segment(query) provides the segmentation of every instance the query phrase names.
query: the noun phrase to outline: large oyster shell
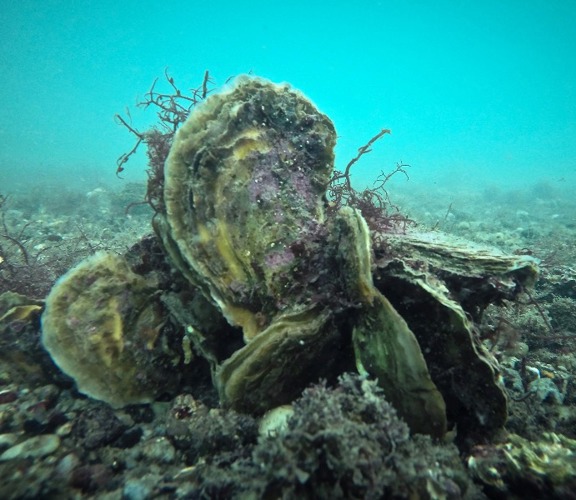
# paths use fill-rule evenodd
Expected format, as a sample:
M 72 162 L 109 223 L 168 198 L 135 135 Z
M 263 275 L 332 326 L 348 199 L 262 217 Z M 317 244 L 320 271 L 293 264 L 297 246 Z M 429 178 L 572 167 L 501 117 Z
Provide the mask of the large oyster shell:
M 204 289 L 232 324 L 241 326 L 247 341 L 266 328 L 275 316 L 289 306 L 306 303 L 314 293 L 314 286 L 297 285 L 305 271 L 302 266 L 323 258 L 320 242 L 325 235 L 323 228 L 325 196 L 334 158 L 335 131 L 331 121 L 317 110 L 310 101 L 287 85 L 277 85 L 255 78 L 242 78 L 228 91 L 211 97 L 195 110 L 177 134 L 166 165 L 165 186 L 166 224 L 160 224 L 162 239 L 175 261 L 192 282 Z
M 251 78 L 243 78 L 229 91 L 212 97 L 194 111 L 177 135 L 166 165 L 165 216 L 157 225 L 165 246 L 185 275 L 216 303 L 231 323 L 242 327 L 247 344 L 213 370 L 222 401 L 240 410 L 261 412 L 291 400 L 308 384 L 320 376 L 330 376 L 352 353 L 352 339 L 356 348 L 356 358 L 363 371 L 379 378 L 385 390 L 393 399 L 402 415 L 419 431 L 442 434 L 446 428 L 444 401 L 431 380 L 416 338 L 390 304 L 373 285 L 370 270 L 371 244 L 367 225 L 358 211 L 346 207 L 328 220 L 325 215 L 325 196 L 334 158 L 335 132 L 331 121 L 303 96 L 289 87 Z M 349 310 L 346 320 L 338 314 Z M 368 352 L 372 350 L 379 352 L 375 358 Z M 386 359 L 379 355 L 388 352 Z
M 171 368 L 178 354 L 166 344 L 162 329 L 167 317 L 158 299 L 156 282 L 132 271 L 125 258 L 111 253 L 100 252 L 83 261 L 59 279 L 46 299 L 46 307 L 42 317 L 42 342 L 54 361 L 63 371 L 74 379 L 80 391 L 90 396 L 118 407 L 129 404 L 149 402 L 176 384 L 179 378 L 177 372 Z

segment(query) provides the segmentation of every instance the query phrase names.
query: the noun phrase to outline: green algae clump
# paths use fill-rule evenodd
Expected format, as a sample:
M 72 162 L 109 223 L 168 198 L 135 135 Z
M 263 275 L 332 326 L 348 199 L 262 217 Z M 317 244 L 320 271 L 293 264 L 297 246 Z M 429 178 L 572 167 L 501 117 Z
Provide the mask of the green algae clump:
M 339 377 L 337 384 L 333 388 L 321 383 L 307 388 L 293 404 L 288 417 L 281 428 L 260 437 L 249 453 L 236 448 L 232 466 L 229 451 L 219 452 L 208 459 L 202 458 L 187 470 L 187 496 L 194 498 L 215 497 L 238 498 L 346 498 L 361 499 L 394 498 L 433 499 L 481 498 L 480 493 L 467 475 L 455 445 L 436 442 L 428 436 L 410 436 L 410 429 L 387 400 L 382 390 L 375 381 L 365 379 L 357 374 L 345 373 Z
M 74 379 L 80 392 L 115 406 L 152 401 L 167 388 L 175 384 L 177 377 L 172 370 L 161 369 L 169 367 L 174 354 L 167 351 L 161 337 L 162 327 L 165 321 L 163 312 L 155 297 L 155 284 L 132 271 L 122 257 L 109 253 L 98 253 L 82 262 L 62 277 L 52 289 L 46 300 L 46 307 L 42 317 L 42 343 L 61 370 Z

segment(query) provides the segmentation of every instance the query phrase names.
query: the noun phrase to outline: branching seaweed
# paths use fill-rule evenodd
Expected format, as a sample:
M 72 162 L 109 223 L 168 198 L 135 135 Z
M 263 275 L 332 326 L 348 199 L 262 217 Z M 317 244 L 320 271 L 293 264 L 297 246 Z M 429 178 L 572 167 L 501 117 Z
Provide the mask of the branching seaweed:
M 182 92 L 165 69 L 165 78 L 171 88 L 170 92 L 161 92 L 157 90 L 158 77 L 154 82 L 142 101 L 137 106 L 146 109 L 153 106 L 157 112 L 157 124 L 142 133 L 131 125 L 131 116 L 128 109 L 126 118 L 116 114 L 116 121 L 125 127 L 137 139 L 132 149 L 118 158 L 116 172 L 118 176 L 124 171 L 126 163 L 136 152 L 142 143 L 146 144 L 148 160 L 148 178 L 147 191 L 144 202 L 150 204 L 155 212 L 163 212 L 164 164 L 168 155 L 174 136 L 179 127 L 188 117 L 192 108 L 204 100 L 214 88 L 208 71 L 205 72 L 202 83 L 187 95 Z M 408 180 L 407 164 L 399 162 L 393 171 L 388 173 L 381 172 L 371 188 L 356 192 L 351 183 L 351 169 L 364 155 L 372 151 L 372 145 L 391 131 L 387 129 L 382 129 L 363 146 L 359 148 L 358 153 L 346 166 L 343 172 L 335 170 L 328 187 L 328 196 L 334 211 L 345 205 L 358 209 L 366 220 L 375 237 L 391 231 L 404 231 L 407 225 L 413 222 L 401 213 L 398 207 L 391 202 L 386 186 L 390 179 L 401 172 Z M 129 208 L 137 203 L 132 203 Z
M 358 153 L 346 166 L 344 172 L 334 171 L 328 187 L 328 193 L 332 210 L 336 211 L 343 206 L 348 206 L 358 209 L 365 219 L 374 237 L 380 237 L 384 233 L 392 231 L 404 231 L 407 225 L 414 222 L 401 213 L 398 207 L 391 201 L 386 186 L 392 177 L 400 173 L 409 179 L 406 169 L 410 166 L 402 162 L 397 163 L 396 167 L 389 173 L 382 171 L 374 183 L 372 188 L 367 188 L 362 191 L 358 191 L 353 188 L 351 182 L 351 168 L 362 156 L 372 151 L 372 145 L 385 135 L 390 133 L 390 129 L 383 129 L 374 136 L 363 146 L 359 148 Z
M 19 217 L 10 216 L 10 197 L 0 194 L 0 294 L 7 291 L 16 292 L 32 298 L 42 298 L 47 294 L 56 279 L 81 259 L 99 250 L 106 248 L 102 242 L 95 242 L 85 234 L 79 226 L 77 228 L 80 234 L 76 237 L 65 239 L 52 239 L 48 236 L 40 223 L 36 221 L 21 221 Z
M 118 159 L 116 173 L 119 177 L 125 169 L 125 165 L 138 150 L 142 143 L 146 144 L 148 160 L 148 180 L 146 197 L 142 203 L 148 203 L 156 212 L 163 211 L 162 193 L 164 182 L 164 165 L 175 134 L 181 124 L 185 122 L 192 108 L 205 99 L 213 89 L 213 82 L 208 71 L 205 71 L 202 83 L 197 87 L 191 90 L 189 95 L 183 93 L 178 87 L 166 69 L 164 75 L 166 81 L 172 89 L 167 92 L 161 92 L 157 90 L 158 77 L 155 79 L 150 89 L 145 95 L 143 101 L 138 103 L 137 107 L 145 109 L 151 107 L 156 110 L 157 118 L 157 123 L 148 130 L 141 132 L 131 125 L 131 115 L 128 109 L 126 113 L 127 119 L 120 115 L 115 115 L 116 121 L 136 137 L 136 142 L 130 151 L 121 155 Z M 139 203 L 133 203 L 129 207 Z

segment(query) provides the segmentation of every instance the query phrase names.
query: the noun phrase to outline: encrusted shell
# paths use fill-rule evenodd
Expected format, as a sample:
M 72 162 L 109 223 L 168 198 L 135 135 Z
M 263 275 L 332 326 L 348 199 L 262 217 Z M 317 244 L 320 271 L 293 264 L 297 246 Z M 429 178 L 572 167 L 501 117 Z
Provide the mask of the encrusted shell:
M 384 289 L 393 289 L 389 296 L 416 336 L 427 361 L 433 379 L 442 392 L 448 403 L 449 416 L 451 420 L 460 421 L 461 427 L 472 428 L 499 429 L 505 424 L 507 416 L 507 402 L 504 390 L 498 380 L 496 362 L 475 339 L 473 327 L 461 306 L 450 297 L 447 289 L 442 283 L 423 273 L 406 268 L 401 271 L 390 272 L 390 277 Z
M 266 328 L 275 316 L 296 302 L 302 303 L 314 292 L 295 286 L 303 259 L 313 259 L 315 250 L 303 244 L 303 239 L 323 238 L 325 194 L 334 158 L 335 131 L 331 121 L 317 110 L 310 101 L 287 85 L 276 85 L 261 79 L 244 77 L 229 90 L 213 96 L 196 108 L 177 134 L 166 164 L 165 187 L 166 222 L 159 225 L 164 244 L 185 275 L 211 297 L 231 323 L 242 327 L 247 341 Z
M 487 305 L 506 299 L 512 300 L 523 287 L 531 286 L 537 275 L 537 261 L 531 257 L 506 255 L 495 249 L 484 247 L 437 233 L 407 233 L 387 236 L 387 254 L 381 258 L 375 273 L 378 288 L 392 303 L 414 333 L 425 357 L 433 380 L 441 391 L 446 401 L 449 421 L 458 422 L 459 432 L 483 434 L 499 429 L 505 424 L 507 417 L 507 400 L 498 375 L 497 362 L 478 340 L 472 319 L 478 321 Z
M 339 247 L 342 257 L 340 267 L 350 294 L 358 296 L 360 308 L 355 311 L 352 332 L 352 339 L 358 372 L 375 377 L 386 395 L 409 425 L 412 431 L 441 436 L 446 432 L 447 423 L 445 403 L 443 397 L 431 378 L 417 339 L 404 320 L 386 297 L 379 292 L 373 284 L 371 269 L 371 241 L 367 224 L 359 212 L 345 206 L 336 217 L 336 226 L 342 234 L 342 243 Z
M 155 284 L 132 271 L 122 257 L 109 253 L 99 253 L 85 260 L 58 280 L 46 300 L 46 307 L 42 317 L 42 342 L 54 361 L 63 371 L 74 379 L 80 391 L 90 396 L 117 406 L 151 401 L 165 390 L 177 382 L 178 377 L 174 370 L 162 370 L 162 366 L 171 367 L 174 353 L 167 352 L 161 338 L 161 332 L 165 319 L 159 303 L 155 299 Z
M 260 412 L 293 399 L 306 385 L 322 376 L 333 376 L 351 357 L 353 340 L 357 364 L 361 370 L 379 378 L 383 388 L 415 430 L 441 435 L 446 427 L 444 400 L 431 380 L 417 340 L 391 305 L 371 283 L 371 242 L 366 224 L 359 212 L 347 207 L 330 219 L 325 219 L 325 196 L 334 158 L 335 131 L 331 122 L 297 91 L 258 79 L 242 79 L 228 92 L 213 96 L 193 112 L 176 137 L 166 165 L 165 216 L 156 226 L 171 257 L 186 276 L 217 304 L 231 323 L 242 327 L 247 344 L 214 370 L 222 402 L 244 411 Z
M 224 362 L 217 374 L 217 386 L 223 403 L 240 411 L 263 413 L 271 408 L 293 401 L 311 381 L 333 376 L 341 370 L 349 357 L 349 346 L 341 334 L 333 314 L 329 310 L 313 309 L 302 312 L 287 313 L 280 316 L 267 328 Z

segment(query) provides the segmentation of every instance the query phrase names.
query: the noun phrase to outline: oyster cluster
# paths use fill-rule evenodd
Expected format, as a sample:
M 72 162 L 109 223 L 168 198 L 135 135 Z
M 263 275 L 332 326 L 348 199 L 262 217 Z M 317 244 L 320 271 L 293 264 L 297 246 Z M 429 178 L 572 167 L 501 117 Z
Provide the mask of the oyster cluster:
M 167 388 L 149 383 L 150 371 L 171 370 L 165 360 L 176 356 L 163 341 L 160 301 L 198 354 L 208 360 L 222 403 L 241 411 L 259 413 L 292 400 L 310 383 L 321 378 L 333 379 L 343 371 L 353 368 L 378 380 L 387 396 L 414 431 L 440 436 L 446 432 L 448 420 L 491 430 L 500 428 L 506 420 L 506 402 L 493 361 L 473 337 L 472 313 L 479 315 L 488 302 L 514 293 L 535 278 L 535 261 L 495 255 L 487 259 L 474 250 L 439 253 L 443 245 L 412 235 L 390 235 L 390 253 L 375 260 L 370 233 L 361 213 L 347 206 L 328 215 L 326 193 L 333 167 L 336 135 L 332 122 L 298 91 L 257 78 L 240 77 L 232 87 L 198 105 L 176 135 L 165 167 L 164 210 L 155 216 L 154 229 L 171 264 L 185 279 L 187 291 L 178 295 L 178 307 L 171 307 L 170 295 L 135 275 L 118 256 L 114 265 L 104 264 L 110 257 L 93 258 L 63 278 L 51 291 L 43 317 L 43 343 L 62 369 L 74 378 L 83 392 L 117 405 L 150 399 Z M 210 325 L 218 319 L 198 322 L 191 296 L 201 296 L 214 316 L 220 316 L 243 331 L 243 345 L 229 346 L 230 336 Z M 477 290 L 477 299 L 459 303 L 454 283 L 459 274 L 468 280 L 472 297 Z M 482 287 L 486 278 L 502 285 L 489 292 Z M 90 373 L 90 385 L 82 367 L 101 366 L 102 370 Z M 78 310 L 92 307 L 100 309 L 83 317 Z

